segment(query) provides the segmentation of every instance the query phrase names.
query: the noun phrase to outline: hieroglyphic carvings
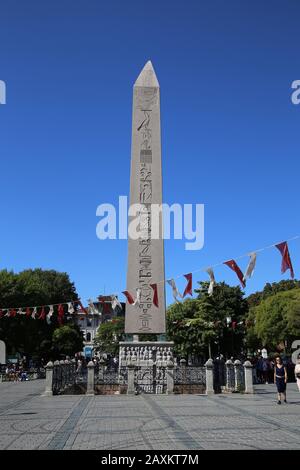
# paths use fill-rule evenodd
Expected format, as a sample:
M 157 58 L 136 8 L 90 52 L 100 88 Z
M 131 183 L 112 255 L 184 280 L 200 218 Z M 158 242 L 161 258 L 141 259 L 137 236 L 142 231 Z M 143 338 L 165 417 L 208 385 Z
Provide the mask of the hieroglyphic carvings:
M 152 180 L 152 132 L 151 119 L 152 109 L 149 109 L 150 104 L 153 104 L 156 96 L 156 89 L 145 89 L 140 90 L 139 103 L 142 115 L 141 123 L 137 129 L 140 134 L 140 158 L 139 181 L 140 190 L 139 199 L 141 206 L 141 210 L 139 220 L 140 227 L 139 250 L 139 273 L 138 278 L 141 291 L 141 300 L 139 306 L 140 310 L 139 315 L 139 331 L 146 332 L 151 330 L 149 323 L 151 316 L 149 311 L 152 305 L 152 290 L 150 285 L 152 278 L 151 227 Z M 146 104 L 148 109 L 143 109 Z

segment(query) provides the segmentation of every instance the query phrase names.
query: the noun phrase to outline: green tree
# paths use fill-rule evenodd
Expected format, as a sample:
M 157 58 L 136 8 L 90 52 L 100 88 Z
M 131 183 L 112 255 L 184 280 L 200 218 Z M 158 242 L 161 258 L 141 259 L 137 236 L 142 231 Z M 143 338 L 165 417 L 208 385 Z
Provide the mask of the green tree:
M 95 344 L 101 352 L 109 353 L 113 355 L 117 355 L 119 348 L 119 341 L 124 340 L 124 335 L 125 319 L 122 317 L 117 317 L 111 321 L 104 323 L 102 323 L 98 329 L 94 342 Z
M 208 282 L 199 282 L 199 288 L 194 291 L 198 293 L 198 297 L 202 304 L 202 309 L 205 320 L 213 325 L 213 329 L 216 335 L 212 338 L 211 345 L 213 350 L 213 354 L 220 353 L 226 356 L 235 356 L 243 351 L 244 345 L 245 328 L 244 321 L 248 312 L 248 304 L 243 292 L 239 286 L 230 286 L 224 282 L 218 283 L 214 286 L 213 295 L 208 295 Z M 227 324 L 227 319 L 230 319 L 229 324 Z
M 76 300 L 78 298 L 74 284 L 70 280 L 68 274 L 59 272 L 52 270 L 31 269 L 18 273 L 5 270 L 0 270 L 0 305 L 2 309 L 10 307 L 19 307 L 36 306 L 53 304 Z M 51 357 L 53 353 L 52 349 L 52 337 L 54 329 L 58 326 L 57 317 L 55 313 L 49 326 L 45 320 L 28 318 L 24 315 L 18 315 L 14 318 L 3 316 L 0 320 L 0 338 L 6 342 L 8 353 L 11 354 L 18 352 L 23 355 L 34 356 L 38 356 L 47 359 Z M 66 323 L 73 324 L 73 320 L 65 320 Z
M 195 299 L 187 299 L 181 303 L 175 303 L 168 307 L 167 312 L 167 339 L 174 342 L 174 352 L 178 357 L 187 358 L 190 356 L 200 356 L 204 355 L 205 345 L 203 341 L 201 328 L 193 324 L 189 324 L 197 315 L 199 308 L 199 301 Z
M 234 355 L 243 348 L 244 326 L 239 324 L 243 322 L 248 310 L 248 306 L 243 293 L 239 287 L 232 287 L 224 283 L 219 283 L 215 285 L 213 295 L 209 296 L 207 292 L 208 286 L 208 282 L 199 282 L 199 288 L 194 291 L 198 294 L 198 299 L 190 299 L 180 303 L 171 305 L 168 309 L 167 314 L 167 324 L 168 338 L 174 341 L 176 353 L 187 358 L 188 355 L 197 356 L 205 356 L 206 358 L 210 355 L 214 356 L 220 353 L 227 355 Z M 228 327 L 226 321 L 227 316 L 231 318 L 230 326 Z M 232 328 L 232 322 L 235 322 L 236 327 Z
M 271 296 L 283 291 L 287 291 L 291 290 L 295 288 L 300 288 L 300 280 L 283 280 L 279 282 L 270 283 L 266 283 L 263 290 L 250 294 L 247 298 L 248 305 L 251 307 L 259 305 L 261 301 Z
M 83 340 L 82 333 L 73 327 L 66 325 L 59 328 L 55 329 L 53 333 L 52 340 L 53 349 L 60 355 L 67 355 L 72 356 L 76 353 L 82 351 L 83 347 Z
M 264 346 L 271 348 L 276 348 L 282 342 L 287 342 L 287 349 L 289 349 L 292 341 L 300 336 L 300 288 L 292 288 L 294 289 L 281 291 L 262 300 L 259 305 L 251 308 L 248 319 L 252 322 L 251 333 L 254 333 Z

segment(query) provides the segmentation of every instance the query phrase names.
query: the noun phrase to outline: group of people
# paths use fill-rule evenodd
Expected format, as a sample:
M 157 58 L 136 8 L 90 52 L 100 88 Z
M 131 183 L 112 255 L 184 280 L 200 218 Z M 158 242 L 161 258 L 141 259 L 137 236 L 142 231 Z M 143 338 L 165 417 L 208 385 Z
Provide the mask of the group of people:
M 35 360 L 24 357 L 16 361 L 9 361 L 5 364 L 0 364 L 0 374 L 8 381 L 18 382 L 21 381 L 28 381 L 35 373 L 40 378 L 45 377 L 45 363 L 44 359 Z
M 18 382 L 21 381 L 25 381 L 29 380 L 27 372 L 22 363 L 18 364 L 19 363 L 12 363 L 14 364 L 8 363 L 5 370 L 6 378 L 10 381 Z
M 273 382 L 274 368 L 276 364 L 276 358 L 272 359 L 266 357 L 262 357 L 261 355 L 251 361 L 253 365 L 255 377 L 256 382 L 260 384 L 267 384 Z M 286 368 L 289 381 L 292 380 L 294 368 L 294 364 L 292 363 L 291 359 L 284 359 L 283 362 Z
M 95 371 L 99 371 L 100 361 L 100 357 L 96 356 L 92 358 L 83 356 L 77 353 L 76 358 L 76 371 L 78 375 L 82 374 L 83 370 L 87 369 L 87 365 L 91 359 L 93 362 L 95 367 Z M 118 358 L 116 357 L 111 356 L 107 355 L 105 358 L 103 357 L 104 364 L 106 369 L 114 370 L 118 370 Z

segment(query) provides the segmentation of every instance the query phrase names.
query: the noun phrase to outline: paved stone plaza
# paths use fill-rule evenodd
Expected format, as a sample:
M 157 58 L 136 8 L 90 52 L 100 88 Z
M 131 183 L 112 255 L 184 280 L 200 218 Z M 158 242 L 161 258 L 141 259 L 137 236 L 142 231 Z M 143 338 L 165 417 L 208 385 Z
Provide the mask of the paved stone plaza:
M 45 385 L 45 380 L 15 383 L 9 382 L 0 383 L 0 449 L 90 449 L 127 450 L 138 449 L 155 450 L 248 449 L 296 449 L 300 447 L 300 395 L 296 388 L 296 384 L 288 384 L 288 404 L 276 405 L 274 385 L 256 386 L 257 394 L 250 396 L 237 394 L 205 396 L 201 395 L 184 395 L 162 396 L 148 395 L 132 396 L 120 395 L 87 397 L 83 395 L 45 397 L 41 396 Z

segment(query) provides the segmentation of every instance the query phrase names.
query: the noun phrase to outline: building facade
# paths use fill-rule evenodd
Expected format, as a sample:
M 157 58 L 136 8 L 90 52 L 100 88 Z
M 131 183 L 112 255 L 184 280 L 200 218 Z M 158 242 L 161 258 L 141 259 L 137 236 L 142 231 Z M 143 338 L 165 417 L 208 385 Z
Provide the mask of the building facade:
M 109 295 L 105 296 L 99 296 L 97 301 L 92 301 L 90 298 L 88 306 L 84 311 L 80 309 L 77 310 L 75 320 L 80 329 L 83 334 L 84 344 L 84 348 L 83 355 L 87 357 L 92 357 L 94 354 L 94 342 L 98 329 L 102 323 L 105 323 L 111 321 L 116 317 L 125 316 L 125 303 L 120 303 L 121 307 L 117 306 L 113 309 L 112 304 L 113 296 Z

